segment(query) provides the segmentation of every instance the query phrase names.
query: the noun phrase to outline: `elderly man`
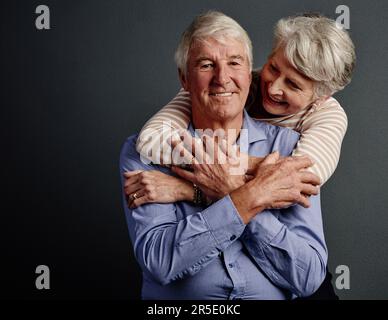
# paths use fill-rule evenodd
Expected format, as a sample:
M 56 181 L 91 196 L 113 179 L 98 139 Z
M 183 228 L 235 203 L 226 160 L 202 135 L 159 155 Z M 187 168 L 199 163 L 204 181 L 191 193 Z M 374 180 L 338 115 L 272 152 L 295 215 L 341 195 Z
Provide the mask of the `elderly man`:
M 298 134 L 290 130 L 252 120 L 244 110 L 251 80 L 252 50 L 250 41 L 244 29 L 234 20 L 220 13 L 212 12 L 196 18 L 183 35 L 177 51 L 177 58 L 181 83 L 190 94 L 192 102 L 192 119 L 189 130 L 194 137 L 194 129 L 231 130 L 236 131 L 237 144 L 250 155 L 261 157 L 268 155 L 248 182 L 242 181 L 240 176 L 225 174 L 226 185 L 230 187 L 227 194 L 209 206 L 199 205 L 185 201 L 167 204 L 150 203 L 136 208 L 125 207 L 126 218 L 136 258 L 143 271 L 142 298 L 147 299 L 284 299 L 312 294 L 324 280 L 326 269 L 327 253 L 323 232 L 319 196 L 316 197 L 318 180 L 314 175 L 303 170 L 312 164 L 307 158 L 287 158 L 280 160 L 275 150 L 284 156 L 289 156 L 298 139 Z M 128 138 L 123 147 L 120 162 L 121 173 L 134 170 L 156 170 L 173 175 L 169 168 L 143 163 L 135 148 L 136 135 Z M 229 166 L 215 163 L 217 169 L 224 170 Z M 285 209 L 274 209 L 292 203 L 298 203 Z M 243 139 L 242 131 L 247 132 L 247 139 Z M 127 199 L 123 192 L 123 200 L 126 205 Z M 310 199 L 305 194 L 314 194 Z

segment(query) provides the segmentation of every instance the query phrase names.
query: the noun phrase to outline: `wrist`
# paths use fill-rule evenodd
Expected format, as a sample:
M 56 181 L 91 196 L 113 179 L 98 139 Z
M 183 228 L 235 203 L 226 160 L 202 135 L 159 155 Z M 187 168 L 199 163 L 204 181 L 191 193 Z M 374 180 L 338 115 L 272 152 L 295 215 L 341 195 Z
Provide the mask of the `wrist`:
M 192 201 L 194 197 L 194 188 L 192 183 L 185 180 L 182 180 L 182 185 L 177 188 L 177 201 Z
M 240 175 L 236 176 L 232 176 L 230 180 L 225 183 L 223 188 L 222 188 L 219 193 L 219 198 L 221 198 L 226 195 L 229 194 L 243 186 L 246 182 L 245 175 Z
M 192 202 L 197 206 L 201 206 L 203 203 L 203 196 L 202 192 L 199 187 L 195 184 L 193 184 L 194 195 L 193 196 Z
M 260 196 L 259 196 L 253 192 L 254 188 L 252 184 L 248 182 L 243 186 L 233 191 L 230 195 L 231 199 L 234 204 L 244 223 L 246 224 L 257 214 L 263 211 L 266 208 L 260 202 Z

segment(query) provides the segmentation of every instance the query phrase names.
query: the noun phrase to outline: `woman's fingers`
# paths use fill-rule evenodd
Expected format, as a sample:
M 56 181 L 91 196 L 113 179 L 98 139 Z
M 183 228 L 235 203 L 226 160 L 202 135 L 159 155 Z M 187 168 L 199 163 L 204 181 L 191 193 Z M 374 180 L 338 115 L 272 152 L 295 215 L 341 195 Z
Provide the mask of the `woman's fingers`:
M 132 171 L 127 171 L 123 173 L 125 174 L 123 174 L 125 178 L 129 178 L 140 173 L 144 171 L 145 170 L 136 170 Z
M 136 198 L 130 199 L 128 200 L 128 204 L 129 208 L 133 209 L 134 208 L 138 207 L 146 203 L 154 202 L 148 198 L 146 194 L 142 194 L 144 195 L 136 195 Z
M 123 174 L 125 178 L 124 184 L 124 188 L 126 188 L 135 183 L 138 182 L 139 178 L 139 175 L 145 170 L 136 170 L 132 171 L 128 171 Z
M 124 191 L 127 196 L 136 192 L 137 192 L 142 189 L 142 185 L 138 182 L 137 183 L 131 184 L 125 187 L 124 186 Z

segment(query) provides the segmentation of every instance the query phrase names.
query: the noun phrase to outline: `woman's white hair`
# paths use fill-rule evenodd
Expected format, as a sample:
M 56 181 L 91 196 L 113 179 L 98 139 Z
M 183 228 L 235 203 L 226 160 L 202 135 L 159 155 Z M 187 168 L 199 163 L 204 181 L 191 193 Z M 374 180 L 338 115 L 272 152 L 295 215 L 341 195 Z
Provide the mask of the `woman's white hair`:
M 232 38 L 242 43 L 245 49 L 248 60 L 250 71 L 252 70 L 253 61 L 252 46 L 251 41 L 247 33 L 235 20 L 220 12 L 214 11 L 210 11 L 196 17 L 187 29 L 183 33 L 175 53 L 175 61 L 179 70 L 185 74 L 187 70 L 187 64 L 189 56 L 189 51 L 194 42 L 199 41 L 206 41 L 207 38 L 212 38 L 221 43 L 227 43 L 227 39 Z
M 271 55 L 280 49 L 284 49 L 285 56 L 294 68 L 315 82 L 314 88 L 316 96 L 331 95 L 336 92 L 343 89 L 350 82 L 356 59 L 354 45 L 347 31 L 340 26 L 333 20 L 318 14 L 306 14 L 302 15 L 284 18 L 278 21 L 275 27 L 274 34 L 274 43 Z

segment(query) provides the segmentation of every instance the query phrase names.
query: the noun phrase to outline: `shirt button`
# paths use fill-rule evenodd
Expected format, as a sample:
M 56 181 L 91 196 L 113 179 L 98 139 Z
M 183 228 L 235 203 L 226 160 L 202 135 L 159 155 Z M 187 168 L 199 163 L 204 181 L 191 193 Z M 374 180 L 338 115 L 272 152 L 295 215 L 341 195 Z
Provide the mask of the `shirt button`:
M 230 262 L 228 266 L 231 268 L 233 268 L 235 266 L 231 263 Z
M 236 237 L 237 236 L 233 235 L 230 237 L 230 241 L 232 241 L 236 239 Z

